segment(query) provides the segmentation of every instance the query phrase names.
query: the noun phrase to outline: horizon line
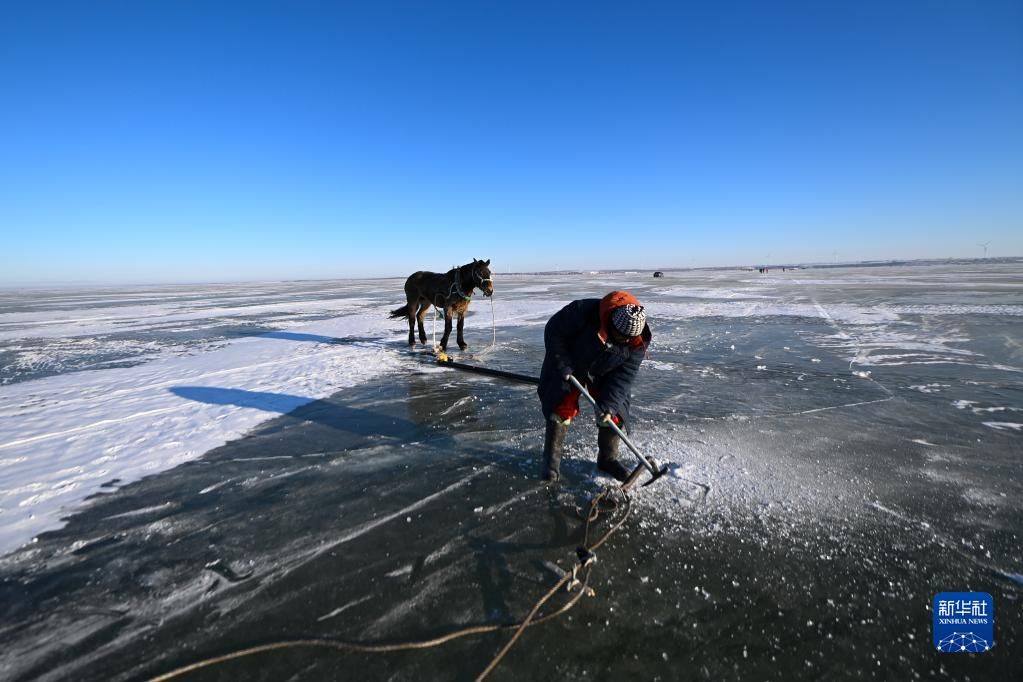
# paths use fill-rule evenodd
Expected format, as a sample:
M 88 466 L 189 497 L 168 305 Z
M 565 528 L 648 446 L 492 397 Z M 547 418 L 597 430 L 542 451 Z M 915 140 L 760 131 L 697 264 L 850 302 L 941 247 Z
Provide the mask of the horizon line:
M 836 261 L 786 262 L 708 266 L 672 267 L 596 268 L 578 268 L 547 270 L 494 271 L 494 275 L 615 274 L 649 272 L 682 272 L 708 270 L 751 270 L 757 268 L 826 268 L 868 266 L 874 267 L 922 264 L 987 262 L 992 263 L 1023 262 L 1023 256 L 999 256 L 995 257 L 956 257 L 901 259 L 872 259 L 853 261 Z M 247 279 L 210 280 L 206 279 L 184 280 L 116 281 L 109 280 L 25 281 L 0 282 L 0 289 L 54 288 L 79 286 L 90 287 L 157 287 L 211 285 L 287 283 L 399 279 L 407 275 L 390 275 L 386 276 Z

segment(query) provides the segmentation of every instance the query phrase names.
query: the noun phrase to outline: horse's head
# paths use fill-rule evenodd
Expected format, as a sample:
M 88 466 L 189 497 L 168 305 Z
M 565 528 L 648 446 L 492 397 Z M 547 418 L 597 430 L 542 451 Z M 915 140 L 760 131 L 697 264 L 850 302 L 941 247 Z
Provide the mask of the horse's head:
M 488 258 L 486 261 L 474 259 L 467 267 L 471 268 L 470 280 L 473 287 L 478 288 L 486 296 L 492 296 L 494 289 L 491 272 L 489 268 L 490 261 Z

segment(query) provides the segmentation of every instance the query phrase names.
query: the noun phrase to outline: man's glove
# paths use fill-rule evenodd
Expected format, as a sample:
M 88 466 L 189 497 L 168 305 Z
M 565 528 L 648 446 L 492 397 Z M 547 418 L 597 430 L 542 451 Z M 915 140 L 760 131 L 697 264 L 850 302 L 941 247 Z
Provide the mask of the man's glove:
M 606 427 L 613 423 L 614 423 L 613 415 L 609 412 L 605 412 L 597 415 L 596 422 L 599 427 Z

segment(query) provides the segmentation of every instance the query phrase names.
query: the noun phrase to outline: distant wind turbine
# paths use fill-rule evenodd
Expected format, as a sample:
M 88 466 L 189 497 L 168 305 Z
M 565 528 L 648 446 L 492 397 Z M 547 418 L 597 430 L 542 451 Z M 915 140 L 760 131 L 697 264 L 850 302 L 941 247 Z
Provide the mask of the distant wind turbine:
M 986 260 L 987 254 L 987 250 L 988 246 L 990 243 L 990 241 L 983 243 L 977 245 L 983 248 L 983 258 L 985 258 Z

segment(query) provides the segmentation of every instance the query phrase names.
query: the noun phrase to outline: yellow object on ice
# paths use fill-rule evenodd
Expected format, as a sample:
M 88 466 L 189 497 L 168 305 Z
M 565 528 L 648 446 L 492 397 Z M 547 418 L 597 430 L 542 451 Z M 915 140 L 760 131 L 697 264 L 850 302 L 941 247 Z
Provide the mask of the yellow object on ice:
M 450 360 L 450 359 L 446 353 L 442 351 L 438 351 L 437 354 L 437 361 L 440 362 L 446 362 Z

